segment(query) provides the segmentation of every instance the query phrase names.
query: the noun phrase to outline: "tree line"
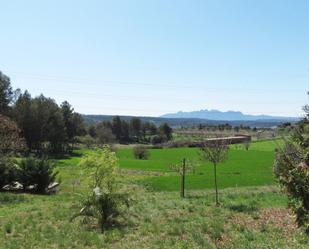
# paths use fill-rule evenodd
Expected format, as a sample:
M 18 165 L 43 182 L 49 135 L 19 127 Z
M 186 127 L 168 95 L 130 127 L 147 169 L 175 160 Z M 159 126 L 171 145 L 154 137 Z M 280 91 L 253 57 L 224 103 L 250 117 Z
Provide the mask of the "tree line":
M 21 135 L 24 139 L 27 145 L 28 151 L 40 154 L 47 152 L 56 153 L 66 152 L 70 150 L 76 136 L 84 135 L 86 131 L 82 116 L 74 111 L 71 105 L 65 100 L 60 106 L 51 98 L 46 97 L 42 95 L 34 97 L 27 91 L 22 92 L 18 89 L 14 91 L 11 85 L 10 78 L 1 73 L 0 74 L 0 114 L 8 117 L 16 123 L 21 132 Z
M 87 130 L 89 138 L 94 140 L 101 144 L 110 144 L 116 142 L 124 144 L 135 143 L 150 144 L 148 143 L 156 144 L 166 142 L 172 139 L 172 129 L 166 122 L 158 127 L 154 124 L 150 122 L 142 122 L 140 118 L 134 117 L 130 121 L 122 120 L 119 116 L 115 116 L 111 121 L 105 121 L 89 126 Z
M 23 92 L 18 89 L 14 90 L 11 85 L 10 78 L 0 72 L 0 113 L 4 118 L 1 119 L 3 122 L 8 119 L 16 124 L 16 133 L 23 137 L 28 152 L 33 152 L 37 154 L 42 154 L 51 153 L 55 154 L 68 152 L 72 151 L 74 144 L 80 142 L 88 144 L 95 144 L 128 143 L 151 143 L 156 144 L 168 141 L 172 138 L 172 129 L 165 123 L 158 127 L 154 124 L 150 122 L 143 122 L 138 118 L 133 118 L 129 121 L 122 120 L 117 116 L 112 119 L 112 121 L 107 121 L 92 125 L 87 125 L 80 114 L 74 111 L 74 109 L 66 100 L 59 105 L 52 98 L 46 97 L 42 94 L 34 98 L 27 90 Z

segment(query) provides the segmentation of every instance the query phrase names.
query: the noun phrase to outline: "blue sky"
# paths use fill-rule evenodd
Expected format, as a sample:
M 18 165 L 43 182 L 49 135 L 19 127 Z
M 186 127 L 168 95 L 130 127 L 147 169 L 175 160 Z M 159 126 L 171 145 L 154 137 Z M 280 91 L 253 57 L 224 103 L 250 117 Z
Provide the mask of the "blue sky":
M 188 111 L 204 109 L 235 110 L 253 114 L 264 114 L 286 116 L 302 115 L 301 106 L 308 102 L 307 92 L 309 84 L 309 1 L 291 0 L 241 0 L 200 0 L 175 1 L 159 0 L 143 0 L 103 1 L 87 0 L 19 1 L 0 1 L 1 10 L 0 21 L 0 70 L 9 76 L 15 88 L 28 89 L 34 96 L 41 93 L 54 99 L 59 103 L 66 99 L 74 106 L 76 111 L 89 114 L 112 114 L 157 116 L 162 114 L 181 110 Z

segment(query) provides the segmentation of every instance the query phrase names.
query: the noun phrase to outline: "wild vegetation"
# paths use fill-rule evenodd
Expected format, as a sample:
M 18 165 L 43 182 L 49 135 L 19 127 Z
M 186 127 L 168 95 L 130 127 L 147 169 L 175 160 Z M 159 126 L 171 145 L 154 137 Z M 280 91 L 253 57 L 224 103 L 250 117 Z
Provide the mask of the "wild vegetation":
M 88 178 L 90 189 L 90 193 L 87 193 L 83 198 L 81 202 L 81 208 L 79 212 L 72 217 L 72 220 L 80 216 L 84 217 L 83 222 L 85 224 L 90 223 L 92 219 L 97 219 L 98 225 L 102 232 L 117 222 L 117 217 L 124 213 L 123 206 L 129 207 L 129 198 L 127 193 L 119 192 L 119 188 L 117 184 L 117 158 L 114 152 L 107 146 L 106 146 L 101 150 L 86 156 L 82 159 L 80 164 L 85 173 L 83 175 Z
M 291 138 L 286 143 L 283 149 L 277 151 L 276 157 L 276 161 L 274 169 L 275 173 L 278 178 L 279 182 L 284 188 L 289 197 L 290 204 L 293 208 L 297 218 L 298 225 L 305 227 L 306 232 L 309 234 L 309 107 L 308 105 L 304 107 L 306 114 L 305 118 L 301 121 L 293 132 Z
M 290 132 L 289 141 L 271 136 L 266 141 L 254 141 L 244 145 L 234 144 L 205 143 L 203 148 L 191 148 L 185 147 L 173 148 L 161 147 L 164 143 L 180 137 L 168 124 L 155 125 L 133 117 L 129 122 L 116 117 L 110 122 L 106 121 L 88 126 L 67 101 L 59 105 L 52 99 L 43 96 L 33 97 L 27 92 L 13 91 L 8 77 L 0 73 L 0 154 L 0 231 L 1 248 L 244 248 L 308 248 L 308 197 L 308 116 L 296 125 L 287 125 L 280 128 Z M 61 178 L 61 189 L 54 195 L 47 195 L 49 186 Z M 232 127 L 225 125 L 216 128 L 212 136 L 219 131 L 223 134 Z M 276 177 L 287 195 L 281 192 L 277 185 Z M 257 132 L 250 128 L 241 127 L 242 131 Z M 209 127 L 199 127 L 204 133 Z M 211 189 L 215 183 L 216 196 Z M 218 196 L 218 189 L 220 189 L 220 206 Z M 179 197 L 179 187 L 183 198 Z M 273 163 L 275 159 L 275 166 L 273 175 Z M 154 146 L 144 144 L 160 144 Z
M 221 191 L 220 196 L 221 206 L 214 208 L 213 203 L 213 190 L 196 190 L 188 192 L 187 198 L 180 198 L 178 192 L 150 192 L 138 185 L 127 185 L 134 193 L 134 202 L 126 213 L 126 217 L 119 217 L 119 224 L 101 233 L 95 224 L 82 225 L 78 220 L 70 221 L 73 212 L 79 211 L 80 206 L 75 206 L 79 199 L 78 193 L 84 193 L 86 185 L 82 183 L 73 193 L 69 181 L 73 174 L 78 175 L 78 168 L 74 165 L 69 169 L 63 168 L 62 175 L 64 179 L 61 192 L 54 196 L 17 195 L 4 193 L 0 193 L 0 212 L 1 216 L 0 225 L 1 229 L 0 238 L 2 242 L 0 248 L 93 248 L 233 248 L 237 249 L 260 248 L 295 248 L 306 249 L 308 245 L 308 238 L 296 227 L 292 213 L 286 208 L 287 200 L 276 187 L 262 187 L 228 188 Z
M 143 159 L 145 160 L 149 158 L 149 150 L 144 146 L 135 146 L 133 149 L 134 157 L 137 159 Z
M 112 143 L 116 142 L 124 144 L 134 143 L 149 144 L 156 144 L 166 142 L 172 139 L 172 130 L 167 123 L 164 123 L 158 127 L 150 122 L 142 122 L 141 119 L 134 117 L 129 121 L 121 120 L 119 116 L 114 116 L 111 122 L 107 121 L 100 122 L 94 125 L 90 125 L 88 129 L 88 133 L 91 137 L 93 139 L 93 143 L 105 144 Z

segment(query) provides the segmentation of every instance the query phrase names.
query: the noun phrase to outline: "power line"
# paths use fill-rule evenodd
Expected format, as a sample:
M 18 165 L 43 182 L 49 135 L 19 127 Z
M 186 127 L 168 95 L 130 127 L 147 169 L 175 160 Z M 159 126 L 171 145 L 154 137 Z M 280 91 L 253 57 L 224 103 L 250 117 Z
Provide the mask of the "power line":
M 33 74 L 18 72 L 12 72 L 10 73 L 17 76 L 20 78 L 32 79 L 36 80 L 49 81 L 57 81 L 63 84 L 72 84 L 103 85 L 130 85 L 150 87 L 162 87 L 175 88 L 192 89 L 192 85 L 201 84 L 201 83 L 194 82 L 186 83 L 186 85 L 179 84 L 168 82 L 159 84 L 157 83 L 151 83 L 128 81 L 101 80 L 97 81 L 92 79 L 86 78 L 79 78 L 63 76 L 49 75 L 37 74 Z M 304 91 L 304 89 L 290 88 L 282 88 L 282 87 L 274 89 L 250 88 L 243 87 L 241 88 L 237 88 L 233 87 L 229 88 L 223 87 L 225 88 L 220 88 L 206 87 L 205 90 L 214 92 L 231 91 L 235 91 L 239 92 L 243 91 L 263 94 L 267 91 L 274 90 L 278 92 Z
M 139 96 L 125 95 L 118 95 L 120 94 L 115 95 L 102 93 L 99 93 L 99 98 L 97 92 L 91 92 L 87 90 L 65 89 L 60 89 L 54 88 L 52 89 L 46 88 L 43 90 L 62 94 L 66 94 L 68 96 L 74 96 L 84 98 L 89 98 L 96 97 L 91 101 L 97 102 L 101 101 L 103 98 L 122 99 L 131 101 L 136 102 L 148 102 L 152 103 L 156 102 L 161 101 L 176 103 L 183 103 L 188 101 L 197 103 L 204 102 L 204 100 L 190 97 L 186 98 L 178 98 L 167 96 L 166 97 L 161 95 L 157 96 L 145 96 L 137 95 Z M 265 102 L 265 100 L 261 103 L 257 103 L 256 101 L 250 102 L 246 101 L 245 104 L 248 105 L 269 105 L 267 104 L 276 105 L 282 105 L 282 101 L 274 102 Z M 302 105 L 303 104 L 301 101 L 297 102 L 293 101 L 288 101 L 288 100 L 284 102 L 286 103 Z M 233 101 L 233 104 L 240 104 L 245 102 L 237 102 Z

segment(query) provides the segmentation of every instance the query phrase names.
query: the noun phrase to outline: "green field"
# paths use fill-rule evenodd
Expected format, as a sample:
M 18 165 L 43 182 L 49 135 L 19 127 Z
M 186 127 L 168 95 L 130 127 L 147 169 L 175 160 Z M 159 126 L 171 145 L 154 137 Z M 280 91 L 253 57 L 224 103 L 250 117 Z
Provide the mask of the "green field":
M 213 168 L 210 163 L 206 163 L 200 160 L 199 149 L 195 148 L 184 148 L 150 149 L 150 158 L 147 160 L 136 160 L 133 155 L 132 150 L 122 148 L 117 151 L 120 167 L 128 169 L 147 171 L 164 172 L 165 174 L 159 176 L 147 177 L 139 182 L 146 185 L 153 190 L 162 191 L 171 191 L 179 189 L 179 176 L 172 172 L 169 168 L 170 164 L 178 163 L 184 158 L 189 159 L 198 166 L 195 174 L 188 175 L 187 180 L 187 189 L 198 189 L 211 188 L 213 185 Z M 218 166 L 219 188 L 246 186 L 269 185 L 274 183 L 274 177 L 272 171 L 272 167 L 274 159 L 274 150 L 283 142 L 279 140 L 272 141 L 253 142 L 248 152 L 243 147 L 231 146 L 228 160 Z
M 150 149 L 150 156 L 148 160 L 138 160 L 134 158 L 132 147 L 126 148 L 122 148 L 116 149 L 120 168 L 132 171 L 131 177 L 125 180 L 147 186 L 149 189 L 157 191 L 174 191 L 179 189 L 179 176 L 174 172 L 170 170 L 169 166 L 173 164 L 178 163 L 184 158 L 188 159 L 198 166 L 194 173 L 188 174 L 186 184 L 186 189 L 205 189 L 213 187 L 213 168 L 211 164 L 200 160 L 199 148 L 176 148 Z M 242 146 L 232 145 L 229 153 L 229 157 L 227 161 L 218 165 L 218 171 L 217 169 L 219 188 L 250 186 L 270 185 L 274 184 L 273 166 L 274 158 L 274 150 L 283 143 L 281 140 L 268 140 L 270 141 L 253 142 L 247 152 Z M 62 175 L 65 179 L 65 171 L 72 175 L 81 173 L 76 169 L 82 155 L 91 152 L 85 149 L 76 151 L 77 156 L 56 161 L 61 169 Z M 139 171 L 138 177 L 134 177 L 134 171 Z M 150 174 L 156 172 L 159 174 Z

